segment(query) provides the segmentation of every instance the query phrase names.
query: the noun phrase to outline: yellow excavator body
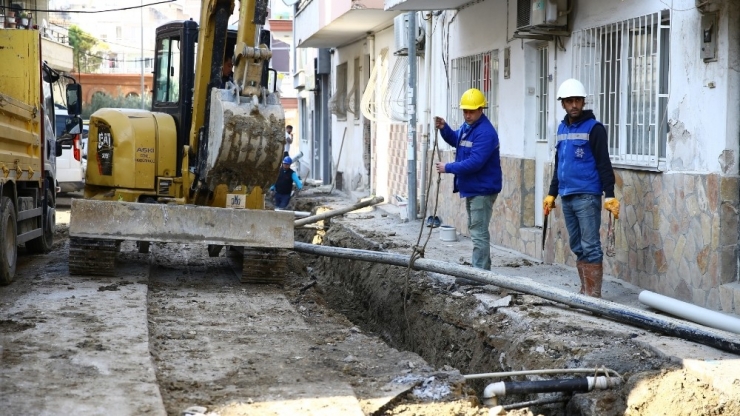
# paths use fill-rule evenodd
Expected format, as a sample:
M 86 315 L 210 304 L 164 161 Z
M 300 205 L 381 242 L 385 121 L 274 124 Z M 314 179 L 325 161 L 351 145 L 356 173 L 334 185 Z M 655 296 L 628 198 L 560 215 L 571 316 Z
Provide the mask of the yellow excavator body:
M 85 199 L 73 201 L 70 223 L 70 271 L 74 274 L 113 274 L 109 252 L 117 251 L 121 241 L 131 240 L 148 250 L 149 242 L 203 242 L 209 245 L 209 253 L 216 256 L 222 245 L 242 247 L 248 250 L 261 249 L 292 248 L 293 216 L 285 212 L 269 211 L 257 214 L 253 210 L 264 210 L 264 190 L 276 180 L 283 153 L 285 120 L 279 96 L 265 85 L 267 65 L 272 54 L 266 45 L 257 44 L 257 33 L 266 16 L 268 0 L 240 1 L 238 32 L 228 31 L 229 20 L 234 10 L 234 0 L 203 0 L 200 26 L 191 21 L 174 22 L 157 29 L 153 111 L 109 108 L 97 110 L 90 118 Z M 258 251 L 254 257 L 268 261 L 265 268 L 245 264 L 245 270 L 279 269 L 269 255 Z M 225 58 L 233 55 L 234 79 L 222 80 L 221 69 Z

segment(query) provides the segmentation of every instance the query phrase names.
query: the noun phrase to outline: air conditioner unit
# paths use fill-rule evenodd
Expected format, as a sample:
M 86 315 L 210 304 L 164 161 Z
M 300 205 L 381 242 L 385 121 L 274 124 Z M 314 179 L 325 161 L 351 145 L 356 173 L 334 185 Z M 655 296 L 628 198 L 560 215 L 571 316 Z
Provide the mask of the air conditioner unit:
M 305 84 L 304 90 L 307 91 L 312 91 L 316 90 L 316 74 L 315 74 L 311 71 L 307 71 L 306 73 L 304 70 Z
M 398 56 L 408 56 L 408 29 L 409 25 L 408 18 L 409 16 L 407 12 L 394 17 L 394 54 Z M 423 19 L 417 19 L 416 51 L 419 53 L 423 52 L 423 44 L 425 35 Z M 418 16 L 418 14 L 414 14 L 414 16 Z
M 567 35 L 568 19 L 568 15 L 570 11 L 568 7 L 568 0 L 517 0 L 517 29 L 514 37 L 535 37 L 561 35 Z M 527 36 L 529 34 L 534 36 Z

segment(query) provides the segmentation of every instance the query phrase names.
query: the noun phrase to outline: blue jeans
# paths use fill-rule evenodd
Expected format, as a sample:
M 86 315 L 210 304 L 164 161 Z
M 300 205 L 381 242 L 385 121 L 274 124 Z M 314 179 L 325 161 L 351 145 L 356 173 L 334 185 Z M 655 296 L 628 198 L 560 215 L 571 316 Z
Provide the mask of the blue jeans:
M 492 208 L 498 194 L 487 195 L 471 197 L 466 197 L 466 209 L 468 216 L 468 226 L 473 244 L 472 263 L 473 267 L 481 269 L 490 270 L 491 266 L 490 251 L 490 238 L 489 225 L 492 215 Z
M 586 194 L 579 194 L 562 197 L 562 208 L 566 226 L 569 236 L 569 240 L 570 248 L 577 257 L 577 261 L 583 261 L 589 263 L 601 263 L 603 259 L 603 254 L 601 245 L 599 232 L 601 223 L 601 196 Z
M 274 203 L 275 207 L 281 209 L 285 209 L 288 205 L 291 198 L 291 194 L 285 194 L 275 193 L 274 198 Z

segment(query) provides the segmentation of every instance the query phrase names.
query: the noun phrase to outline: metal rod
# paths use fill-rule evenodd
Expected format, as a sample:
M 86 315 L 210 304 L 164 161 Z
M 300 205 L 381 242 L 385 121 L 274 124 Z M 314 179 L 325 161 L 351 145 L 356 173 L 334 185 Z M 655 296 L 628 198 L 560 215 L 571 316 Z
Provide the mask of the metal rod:
M 378 204 L 384 201 L 384 197 L 376 197 L 369 200 L 363 201 L 348 207 L 343 208 L 304 218 L 295 221 L 293 226 L 298 227 L 308 224 L 317 222 L 325 219 L 343 214 L 365 207 Z
M 545 397 L 540 399 L 524 402 L 509 404 L 502 406 L 504 410 L 513 410 L 528 407 L 566 402 L 570 400 L 570 397 L 566 396 L 558 396 L 556 397 Z
M 605 368 L 565 368 L 561 369 L 542 369 L 517 371 L 499 372 L 490 373 L 470 374 L 463 376 L 465 380 L 479 379 L 484 378 L 494 378 L 511 377 L 525 375 L 559 374 L 606 374 L 608 375 L 613 374 L 620 375 L 616 371 Z
M 613 320 L 706 345 L 725 351 L 740 354 L 740 337 L 734 334 L 697 325 L 680 320 L 655 314 L 644 310 L 598 298 L 589 297 L 557 288 L 546 286 L 525 277 L 511 277 L 498 274 L 493 272 L 436 260 L 422 259 L 415 260 L 411 265 L 412 269 L 445 274 L 463 278 L 516 291 L 589 311 Z M 293 244 L 295 251 L 310 254 L 388 264 L 407 268 L 410 263 L 410 256 L 400 254 L 322 246 L 297 242 Z

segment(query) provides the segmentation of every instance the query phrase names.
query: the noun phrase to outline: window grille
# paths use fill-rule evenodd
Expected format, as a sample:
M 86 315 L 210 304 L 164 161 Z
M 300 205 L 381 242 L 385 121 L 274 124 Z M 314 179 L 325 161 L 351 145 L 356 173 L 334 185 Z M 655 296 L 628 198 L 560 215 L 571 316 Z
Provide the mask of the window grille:
M 537 101 L 537 112 L 538 116 L 537 123 L 537 141 L 548 141 L 547 133 L 549 106 L 548 107 L 549 99 L 548 89 L 549 87 L 549 71 L 548 48 L 545 46 L 538 48 L 537 63 L 537 89 L 536 93 Z
M 338 121 L 343 121 L 347 119 L 347 73 L 348 67 L 347 62 L 345 62 L 336 66 L 336 89 L 334 95 L 331 96 L 329 100 L 328 105 L 330 112 L 336 116 Z
M 584 85 L 587 91 L 586 108 L 593 109 L 598 120 L 602 122 L 607 130 L 610 156 L 614 164 L 639 168 L 657 168 L 660 162 L 664 162 L 668 127 L 666 113 L 669 85 L 669 51 L 670 23 L 668 10 L 598 27 L 579 31 L 573 33 L 574 74 Z
M 494 50 L 471 56 L 453 59 L 450 64 L 450 89 L 448 100 L 451 111 L 448 115 L 447 123 L 454 129 L 458 128 L 464 120 L 459 105 L 460 96 L 469 88 L 477 88 L 485 95 L 488 105 L 484 112 L 494 126 L 498 129 L 498 78 L 499 70 L 498 51 Z

